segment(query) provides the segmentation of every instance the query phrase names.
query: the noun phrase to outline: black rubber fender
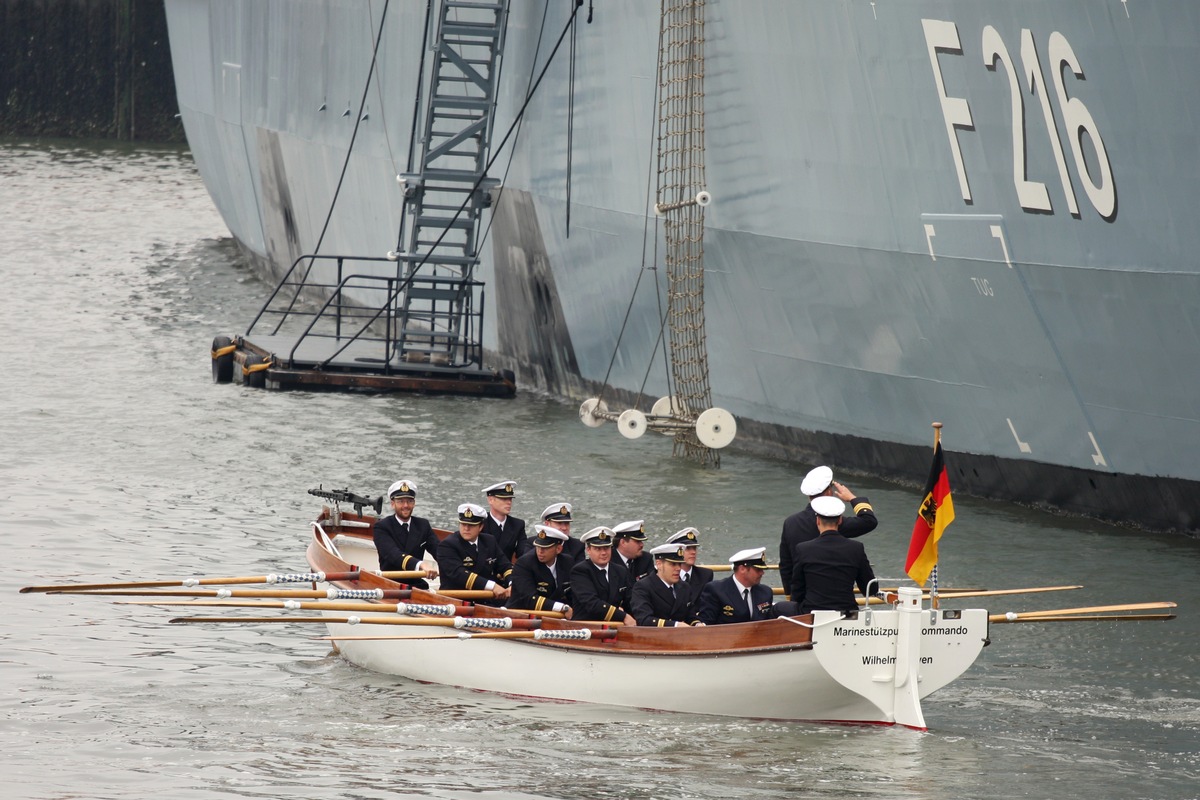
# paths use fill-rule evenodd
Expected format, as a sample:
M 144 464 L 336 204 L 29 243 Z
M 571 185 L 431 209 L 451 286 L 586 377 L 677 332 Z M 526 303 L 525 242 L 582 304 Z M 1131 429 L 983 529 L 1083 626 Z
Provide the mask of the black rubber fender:
M 218 384 L 229 383 L 233 381 L 235 359 L 234 354 L 236 347 L 228 336 L 216 336 L 213 341 L 211 350 L 213 382 Z
M 268 363 L 267 359 L 257 354 L 251 353 L 246 356 L 243 368 L 243 384 L 252 388 L 265 388 L 266 384 L 266 370 L 260 366 Z

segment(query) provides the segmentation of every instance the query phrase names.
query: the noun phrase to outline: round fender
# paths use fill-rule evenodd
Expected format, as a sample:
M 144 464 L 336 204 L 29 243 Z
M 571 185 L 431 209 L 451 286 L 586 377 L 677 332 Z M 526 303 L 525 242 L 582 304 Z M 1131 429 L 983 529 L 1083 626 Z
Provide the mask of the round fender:
M 261 368 L 255 369 L 252 368 L 266 363 L 266 359 L 259 355 L 251 353 L 247 355 L 243 367 L 243 384 L 252 388 L 265 388 L 266 384 L 266 370 Z
M 226 336 L 216 336 L 213 341 L 211 350 L 213 383 L 230 383 L 233 378 L 235 346 L 230 338 Z
M 736 435 L 737 426 L 735 418 L 726 410 L 719 408 L 710 408 L 700 414 L 696 421 L 696 435 L 701 444 L 712 449 L 720 449 L 730 444 Z
M 587 426 L 593 428 L 600 427 L 606 420 L 593 414 L 597 411 L 606 412 L 608 407 L 604 402 L 598 398 L 589 398 L 582 403 L 579 410 L 580 420 Z
M 684 417 L 684 410 L 682 406 L 676 398 L 672 396 L 664 396 L 655 401 L 651 409 L 650 415 L 654 417 L 666 417 L 679 419 Z M 675 431 L 659 431 L 665 435 L 673 436 Z
M 642 436 L 645 432 L 647 428 L 647 424 L 646 415 L 641 411 L 634 409 L 628 409 L 620 414 L 617 420 L 618 429 L 622 436 L 628 439 L 636 439 Z

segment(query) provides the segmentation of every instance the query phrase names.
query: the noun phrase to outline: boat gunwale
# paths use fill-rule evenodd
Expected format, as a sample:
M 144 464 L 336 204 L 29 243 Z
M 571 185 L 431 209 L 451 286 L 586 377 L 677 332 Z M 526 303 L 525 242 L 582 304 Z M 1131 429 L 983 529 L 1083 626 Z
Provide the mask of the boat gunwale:
M 690 656 L 716 658 L 812 649 L 811 614 L 796 619 L 808 624 L 798 624 L 782 619 L 709 626 L 685 626 L 662 628 L 612 626 L 602 621 L 580 621 L 541 617 L 541 628 L 549 630 L 606 629 L 619 631 L 626 635 L 603 639 L 573 640 L 503 640 L 510 643 L 532 645 L 576 652 L 615 654 L 643 657 L 669 657 Z M 320 531 L 315 528 L 305 556 L 314 570 L 328 573 L 349 571 L 353 565 L 330 552 L 321 543 L 322 532 L 331 541 L 340 534 L 362 541 L 371 541 L 370 534 L 361 529 L 334 525 Z M 357 580 L 330 582 L 340 588 L 363 589 L 400 589 L 405 587 L 396 581 L 362 570 Z M 472 606 L 473 613 L 481 617 L 526 619 L 530 616 L 521 610 L 477 604 Z M 461 604 L 465 602 L 428 590 L 412 588 L 411 603 Z M 686 646 L 690 643 L 700 644 L 715 637 L 727 642 L 730 646 L 693 649 Z M 373 518 L 344 513 L 341 519 L 357 522 L 367 522 Z M 329 521 L 327 507 L 317 521 Z

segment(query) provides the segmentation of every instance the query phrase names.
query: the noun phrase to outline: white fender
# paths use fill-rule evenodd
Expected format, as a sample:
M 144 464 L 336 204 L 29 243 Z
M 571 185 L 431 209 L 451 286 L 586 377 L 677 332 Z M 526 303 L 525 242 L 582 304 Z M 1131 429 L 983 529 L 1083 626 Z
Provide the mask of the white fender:
M 696 436 L 702 445 L 713 449 L 721 449 L 731 443 L 736 435 L 737 426 L 735 418 L 726 410 L 714 407 L 706 410 L 700 414 L 695 423 Z
M 646 415 L 641 411 L 634 409 L 628 409 L 619 415 L 617 421 L 618 429 L 622 436 L 629 439 L 636 439 L 642 436 L 645 432 L 647 428 L 647 422 Z
M 682 406 L 674 396 L 664 396 L 656 400 L 651 409 L 650 415 L 656 417 L 680 417 L 684 414 Z
M 607 411 L 607 405 L 601 400 L 597 398 L 589 398 L 582 403 L 579 410 L 580 420 L 587 426 L 593 428 L 602 426 L 606 420 L 600 417 L 594 415 L 594 411 Z

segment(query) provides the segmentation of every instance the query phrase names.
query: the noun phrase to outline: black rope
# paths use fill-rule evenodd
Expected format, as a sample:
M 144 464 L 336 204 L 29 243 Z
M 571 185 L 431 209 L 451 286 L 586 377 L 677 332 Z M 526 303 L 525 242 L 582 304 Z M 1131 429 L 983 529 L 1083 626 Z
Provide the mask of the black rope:
M 423 259 L 417 264 L 409 278 L 398 283 L 397 288 L 391 291 L 387 299 L 362 328 L 351 337 L 341 348 L 322 363 L 322 367 L 343 351 L 365 331 L 399 295 L 401 290 L 407 287 L 416 271 L 427 262 L 430 256 L 450 231 L 453 223 L 463 212 L 488 171 L 520 123 L 527 108 L 555 57 L 566 35 L 572 28 L 579 6 L 573 8 L 571 16 L 555 44 L 546 63 L 529 91 L 513 122 L 485 166 L 484 171 L 474 185 L 472 190 Z
M 567 34 L 572 28 L 578 10 L 576 6 L 550 54 L 547 61 L 527 95 L 513 122 L 509 127 L 500 143 L 496 146 L 495 151 L 485 165 L 483 172 L 472 188 L 472 192 L 468 194 L 436 241 L 432 245 L 422 260 L 418 263 L 416 269 L 424 265 L 449 232 L 453 224 L 460 216 L 481 184 L 488 171 L 496 160 L 519 125 L 527 108 L 555 57 L 558 50 Z
M 539 28 L 539 33 L 531 64 L 533 65 L 527 83 L 527 97 L 531 93 L 537 61 L 544 33 L 549 7 L 549 2 L 543 6 L 543 18 Z M 497 194 L 497 204 L 505 191 L 507 176 L 512 166 L 511 156 L 505 168 Z M 488 218 L 486 226 L 480 238 L 480 250 L 487 240 L 494 221 L 494 214 Z M 524 118 L 519 117 L 517 121 L 517 136 L 518 140 Z M 514 151 L 516 144 L 516 140 L 514 140 Z
M 577 28 L 573 20 L 569 65 L 568 94 L 567 151 L 565 198 L 565 233 L 568 240 L 570 235 L 571 185 L 573 159 L 573 127 L 575 88 L 575 75 L 577 52 Z M 581 4 L 582 0 L 577 0 L 577 7 Z
M 601 388 L 599 400 L 603 400 L 612 370 L 640 285 L 642 278 L 647 271 L 657 272 L 658 218 L 654 213 L 654 252 L 653 265 L 647 269 L 646 262 L 647 241 L 650 227 L 651 214 L 647 214 L 644 222 L 642 260 L 638 275 L 612 355 Z M 666 318 L 662 311 L 661 290 L 658 279 L 655 280 L 657 302 L 661 322 L 659 334 L 648 362 L 648 367 L 638 394 L 642 394 L 661 341 Z M 651 182 L 655 175 L 654 162 L 655 143 L 659 132 L 652 127 L 650 149 L 651 155 L 647 169 L 646 206 L 652 209 L 651 194 Z M 660 99 L 661 86 L 656 82 L 652 105 L 656 119 L 659 116 L 657 110 Z M 664 34 L 661 25 L 657 51 L 662 54 L 662 43 Z M 669 373 L 667 379 L 668 394 L 672 393 Z M 667 354 L 664 349 L 664 361 Z M 661 119 L 656 125 L 661 126 Z

